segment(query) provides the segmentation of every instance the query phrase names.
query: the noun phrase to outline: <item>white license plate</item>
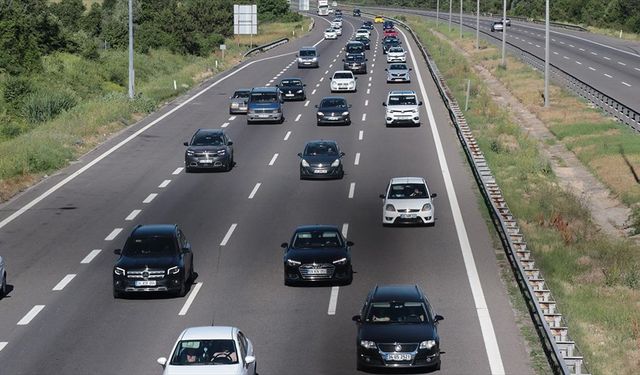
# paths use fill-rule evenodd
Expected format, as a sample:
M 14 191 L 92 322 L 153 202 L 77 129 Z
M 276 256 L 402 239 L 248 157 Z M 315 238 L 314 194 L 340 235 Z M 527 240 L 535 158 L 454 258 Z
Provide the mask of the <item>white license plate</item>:
M 325 174 L 329 172 L 327 170 L 323 170 L 317 169 L 319 170 L 314 170 L 314 173 L 317 174 Z
M 288 93 L 284 95 L 287 97 L 292 97 L 295 95 L 291 93 Z
M 154 280 L 143 280 L 139 281 L 136 281 L 135 284 L 136 287 L 155 286 L 156 286 L 156 281 Z
M 335 121 L 336 120 L 340 120 L 340 118 L 338 117 L 333 116 L 329 116 L 328 115 L 327 120 Z
M 213 160 L 203 159 L 205 160 L 200 160 L 200 163 L 205 164 L 209 164 L 213 163 Z
M 311 275 L 322 275 L 327 274 L 327 270 L 325 269 L 311 269 L 307 270 L 307 273 Z
M 413 358 L 411 354 L 397 353 L 390 353 L 392 354 L 387 354 L 386 359 L 388 361 L 409 361 Z
M 266 114 L 259 114 L 258 117 L 261 118 L 269 118 L 270 116 Z
M 417 217 L 417 215 L 415 214 L 401 214 L 400 217 L 404 219 L 412 219 Z

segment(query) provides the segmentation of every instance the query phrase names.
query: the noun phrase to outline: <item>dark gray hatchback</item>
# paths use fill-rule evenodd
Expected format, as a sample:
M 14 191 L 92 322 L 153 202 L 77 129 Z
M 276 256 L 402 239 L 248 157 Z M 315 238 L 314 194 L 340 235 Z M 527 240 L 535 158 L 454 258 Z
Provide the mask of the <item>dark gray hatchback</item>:
M 331 140 L 318 140 L 311 141 L 306 144 L 303 152 L 297 155 L 301 158 L 300 165 L 300 179 L 324 179 L 343 178 L 344 172 L 341 159 L 345 154 L 341 152 L 336 142 Z
M 347 103 L 346 99 L 342 97 L 336 97 L 332 96 L 330 97 L 326 97 L 321 100 L 320 104 L 315 106 L 317 109 L 317 125 L 326 125 L 331 124 L 350 125 L 351 123 L 349 108 L 352 106 Z
M 187 148 L 185 152 L 185 168 L 186 172 L 191 172 L 197 169 L 221 169 L 227 171 L 231 170 L 234 164 L 234 158 L 233 143 L 223 130 L 219 129 L 198 129 L 189 142 L 183 142 Z

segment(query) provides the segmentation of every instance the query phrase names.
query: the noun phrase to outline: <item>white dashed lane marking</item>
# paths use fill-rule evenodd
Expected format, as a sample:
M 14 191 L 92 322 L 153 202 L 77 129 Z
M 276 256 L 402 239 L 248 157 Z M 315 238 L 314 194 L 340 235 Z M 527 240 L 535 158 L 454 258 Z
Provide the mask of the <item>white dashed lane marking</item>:
M 307 100 L 304 105 L 306 108 L 309 104 L 310 102 L 311 101 Z
M 189 296 L 185 302 L 185 303 L 177 315 L 182 316 L 186 315 L 191 305 L 195 299 L 202 286 L 202 282 L 199 282 L 194 285 L 192 290 L 189 294 Z
M 337 306 L 337 303 L 339 291 L 339 287 L 334 285 L 331 289 L 330 299 L 329 304 L 328 311 L 328 315 L 335 315 Z
M 1 351 L 7 346 L 8 342 L 0 342 L 0 351 Z
M 268 165 L 270 166 L 274 165 L 274 164 L 277 159 L 279 155 L 278 153 L 275 153 L 270 161 Z
M 107 241 L 111 241 L 113 240 L 122 232 L 123 228 L 116 228 L 103 240 Z
M 604 73 L 605 76 L 609 78 L 612 78 L 612 76 L 606 73 Z
M 69 283 L 75 278 L 76 274 L 68 274 L 56 285 L 52 288 L 52 291 L 60 291 L 64 289 L 68 283 Z
M 226 246 L 233 233 L 237 226 L 237 223 L 233 223 L 228 230 L 220 244 L 220 246 Z
M 316 88 L 317 88 L 321 85 L 319 84 L 320 83 L 316 84 Z
M 607 60 L 611 60 L 611 58 L 604 56 L 602 57 Z
M 261 185 L 261 183 L 256 183 L 256 184 L 248 197 L 248 199 L 253 199 L 254 197 Z
M 31 321 L 33 319 L 45 308 L 45 305 L 36 305 L 16 324 L 19 325 L 28 325 Z
M 327 75 L 329 72 L 327 69 L 324 74 Z
M 294 121 L 297 122 L 300 120 L 301 116 L 301 114 L 298 114 Z
M 228 127 L 230 123 L 228 122 L 226 122 L 222 124 L 221 127 L 224 128 Z
M 590 53 L 597 56 L 598 54 L 594 52 L 592 52 Z
M 369 99 L 365 100 L 365 106 L 368 106 L 369 102 L 368 100 Z
M 362 120 L 360 120 L 364 122 L 366 119 L 366 113 L 363 113 L 362 116 Z
M 348 196 L 349 199 L 352 199 L 354 196 L 355 191 L 355 187 L 356 183 L 354 182 L 350 183 L 350 184 Z
M 640 71 L 640 68 L 635 67 L 634 69 L 638 71 Z
M 586 50 L 583 48 L 579 48 L 579 50 L 584 52 Z
M 100 249 L 94 249 L 79 263 L 84 264 L 88 264 L 98 255 L 99 255 L 102 250 Z
M 596 71 L 596 69 L 590 66 L 588 68 L 593 71 Z
M 558 55 L 559 55 L 559 53 L 554 51 L 553 54 Z
M 287 132 L 283 140 L 286 141 L 288 140 L 291 134 L 291 131 L 287 131 Z
M 623 66 L 626 66 L 626 64 L 622 62 L 618 61 L 617 63 Z
M 576 61 L 577 64 L 581 65 L 583 64 L 579 61 Z
M 184 168 L 183 167 L 179 167 L 175 169 L 172 173 L 172 175 L 177 175 L 181 173 Z
M 134 209 L 125 219 L 126 221 L 130 221 L 134 220 L 141 211 L 140 209 Z
M 314 95 L 316 93 L 316 89 L 314 89 L 311 94 L 312 95 Z
M 355 166 L 359 165 L 360 157 L 360 153 L 356 153 L 354 163 L 354 165 L 357 165 Z
M 623 81 L 621 83 L 628 87 L 629 87 L 633 86 Z
M 164 188 L 168 186 L 171 182 L 171 180 L 165 180 L 157 187 L 162 188 Z
M 361 140 L 363 140 L 363 130 L 360 130 L 359 133 L 358 139 Z
M 320 82 L 322 82 L 324 79 L 324 77 L 321 77 L 319 81 Z
M 147 204 L 152 202 L 157 196 L 159 194 L 155 193 L 150 193 L 143 201 L 143 203 Z
M 236 119 L 236 118 L 235 114 L 234 116 L 230 116 L 228 120 L 228 121 L 232 121 Z
M 370 94 L 370 88 L 367 88 L 367 92 L 365 93 Z

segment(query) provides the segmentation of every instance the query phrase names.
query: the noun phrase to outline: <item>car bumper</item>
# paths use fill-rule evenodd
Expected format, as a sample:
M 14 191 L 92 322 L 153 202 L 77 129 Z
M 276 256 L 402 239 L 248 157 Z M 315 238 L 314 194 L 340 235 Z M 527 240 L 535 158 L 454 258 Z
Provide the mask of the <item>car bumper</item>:
M 343 177 L 343 172 L 342 165 L 336 167 L 317 168 L 315 167 L 300 167 L 300 178 L 305 179 L 334 179 Z
M 319 67 L 319 63 L 316 61 L 317 62 L 307 61 L 298 61 L 298 68 L 307 68 L 305 67 L 312 68 L 317 68 Z
M 302 100 L 306 97 L 305 96 L 304 92 L 302 93 L 283 94 L 282 95 L 282 96 L 285 101 L 289 101 Z
M 328 116 L 317 116 L 317 124 L 320 125 L 333 125 L 338 124 L 347 125 L 351 123 L 350 116 L 334 116 L 336 117 Z
M 440 357 L 439 352 L 430 354 L 431 353 L 418 353 L 413 360 L 404 362 L 388 362 L 384 361 L 378 352 L 372 352 L 370 353 L 359 350 L 357 361 L 359 367 L 364 368 L 432 368 L 440 366 Z
M 230 106 L 229 111 L 230 113 L 235 114 L 246 114 L 247 112 L 247 108 L 246 106 L 242 107 L 243 106 L 235 107 Z
M 125 277 L 114 277 L 113 282 L 114 291 L 121 293 L 157 292 L 174 292 L 180 290 L 184 282 L 180 274 L 175 275 L 177 277 L 166 277 L 154 280 L 156 285 L 139 286 L 135 285 L 137 281 L 147 281 L 149 280 L 133 279 L 129 279 Z
M 355 74 L 366 74 L 367 72 L 367 67 L 365 66 L 359 66 L 355 67 L 351 66 L 344 66 L 344 70 L 349 70 L 353 72 Z
M 423 211 L 412 213 L 404 213 L 384 211 L 383 214 L 383 224 L 414 224 L 431 225 L 435 223 L 434 211 Z
M 332 86 L 331 89 L 332 92 L 355 92 L 356 90 L 356 86 L 354 85 L 353 87 L 343 86 L 335 86 L 337 87 Z
M 387 54 L 387 61 L 388 63 L 397 62 L 402 62 L 402 63 L 406 62 L 406 56 L 391 56 Z
M 414 116 L 407 118 L 389 117 L 389 116 L 385 118 L 386 124 L 387 125 L 418 125 L 420 124 L 420 120 L 419 116 Z
M 278 113 L 257 113 L 259 114 L 249 113 L 247 115 L 247 121 L 256 122 L 268 122 L 281 121 L 282 117 L 282 113 L 280 112 Z
M 207 158 L 203 157 L 189 156 L 185 157 L 185 166 L 191 169 L 207 169 L 226 168 L 231 161 L 230 155 L 226 154 L 228 155 L 217 157 L 211 157 Z
M 285 265 L 285 273 L 284 277 L 287 284 L 325 283 L 338 282 L 350 282 L 352 278 L 352 272 L 351 264 L 346 264 L 348 265 L 337 266 L 330 276 L 325 275 L 321 276 L 307 276 L 303 277 L 299 271 L 298 267 L 294 267 Z
M 406 77 L 387 77 L 387 83 L 405 83 L 410 82 L 410 78 L 405 76 Z
M 326 40 L 333 40 L 337 39 L 337 35 L 325 35 L 324 38 Z

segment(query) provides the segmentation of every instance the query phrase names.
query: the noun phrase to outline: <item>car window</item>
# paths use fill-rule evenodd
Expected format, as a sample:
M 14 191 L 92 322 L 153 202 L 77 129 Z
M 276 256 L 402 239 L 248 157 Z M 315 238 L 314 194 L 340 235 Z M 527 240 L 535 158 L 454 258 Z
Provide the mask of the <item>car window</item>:
M 293 243 L 293 247 L 299 249 L 308 249 L 327 248 L 342 247 L 343 245 L 339 232 L 332 230 L 318 230 L 314 231 L 302 231 L 296 233 Z
M 338 151 L 337 146 L 333 143 L 311 143 L 306 146 L 304 153 L 305 156 L 334 155 L 338 155 Z
M 219 146 L 224 144 L 223 138 L 221 134 L 199 133 L 195 135 L 193 140 L 191 144 L 193 146 Z
M 327 27 L 326 32 L 333 32 L 334 31 L 333 28 L 328 28 Z
M 147 237 L 132 237 L 128 239 L 122 252 L 123 256 L 134 257 L 157 257 L 174 256 L 177 254 L 176 243 L 172 237 L 164 236 L 151 236 Z
M 218 340 L 182 340 L 177 344 L 169 364 L 178 366 L 203 365 L 217 365 L 234 364 L 238 363 L 238 356 L 235 345 L 233 340 L 225 339 Z
M 286 86 L 284 87 L 291 86 L 301 86 L 302 84 L 303 83 L 299 80 L 283 80 L 280 82 L 280 86 Z
M 232 98 L 247 98 L 249 97 L 250 91 L 236 91 L 233 96 Z
M 300 50 L 299 55 L 299 56 L 310 57 L 314 57 L 316 54 L 315 50 Z
M 347 104 L 345 100 L 340 98 L 326 98 L 321 101 L 320 107 L 332 107 L 343 108 L 347 108 Z
M 244 339 L 243 335 L 239 332 L 237 336 L 237 340 L 240 352 L 240 357 L 243 362 L 245 360 L 243 359 L 247 356 L 247 352 L 246 343 L 243 339 Z
M 258 92 L 256 93 L 252 93 L 250 97 L 250 101 L 260 103 L 277 102 L 278 100 L 277 94 L 272 92 Z
M 388 105 L 417 105 L 416 96 L 414 95 L 391 95 L 393 96 L 389 96 Z
M 404 52 L 403 48 L 399 47 L 393 47 L 389 49 L 389 52 Z
M 389 190 L 388 195 L 388 199 L 421 199 L 428 198 L 427 190 L 425 184 L 415 183 L 409 183 L 405 184 L 393 184 Z
M 407 70 L 407 66 L 404 64 L 392 64 L 389 66 L 389 70 Z
M 350 72 L 338 72 L 336 73 L 335 73 L 333 78 L 338 79 L 353 79 L 353 74 Z
M 428 313 L 423 303 L 421 302 L 374 302 L 370 304 L 369 309 L 365 318 L 365 322 L 376 323 L 421 323 L 430 322 Z

